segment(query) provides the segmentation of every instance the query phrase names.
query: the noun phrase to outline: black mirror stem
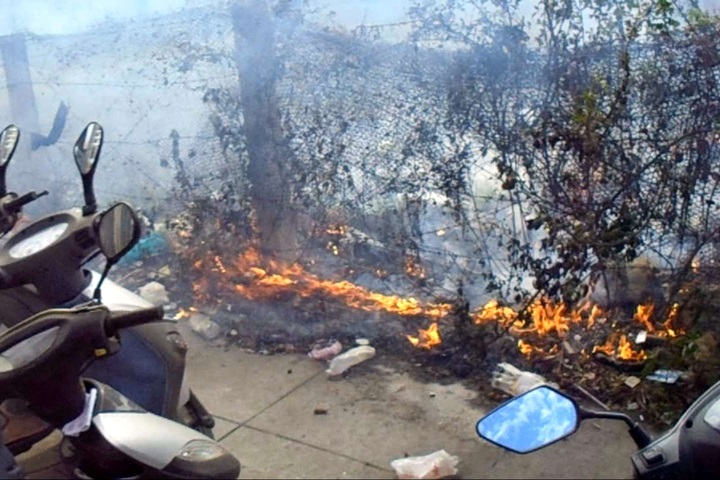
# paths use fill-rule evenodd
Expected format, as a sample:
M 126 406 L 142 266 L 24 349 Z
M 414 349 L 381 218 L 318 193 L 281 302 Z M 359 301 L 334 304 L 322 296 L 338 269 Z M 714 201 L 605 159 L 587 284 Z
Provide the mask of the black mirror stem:
M 97 212 L 97 204 L 96 199 L 94 194 L 93 183 L 93 177 L 92 173 L 87 175 L 83 175 L 82 179 L 83 183 L 83 188 L 85 200 L 85 205 L 82 211 L 84 216 L 93 214 Z

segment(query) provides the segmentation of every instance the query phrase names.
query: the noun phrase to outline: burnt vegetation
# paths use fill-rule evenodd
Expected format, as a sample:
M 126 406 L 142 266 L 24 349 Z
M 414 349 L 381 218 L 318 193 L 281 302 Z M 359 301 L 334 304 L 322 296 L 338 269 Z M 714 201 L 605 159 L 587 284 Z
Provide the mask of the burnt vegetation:
M 717 379 L 706 367 L 718 345 L 703 334 L 718 329 L 713 296 L 720 252 L 720 196 L 720 20 L 689 2 L 662 0 L 541 0 L 532 8 L 517 0 L 456 0 L 420 2 L 411 9 L 408 40 L 387 43 L 388 26 L 363 27 L 350 32 L 318 26 L 283 2 L 241 1 L 230 12 L 235 53 L 224 52 L 221 58 L 235 57 L 239 86 L 207 88 L 204 99 L 211 112 L 210 123 L 219 145 L 216 162 L 222 170 L 186 167 L 194 162 L 172 155 L 178 170 L 178 192 L 196 233 L 180 242 L 190 261 L 238 252 L 253 243 L 265 254 L 373 288 L 390 285 L 395 292 L 454 305 L 448 341 L 435 356 L 454 357 L 450 370 L 464 377 L 517 348 L 496 325 L 479 327 L 471 322 L 468 310 L 491 296 L 513 305 L 528 306 L 539 298 L 576 304 L 596 282 L 641 258 L 651 258 L 664 289 L 657 310 L 664 319 L 675 303 L 687 334 L 647 361 L 643 369 L 667 366 L 695 371 L 698 389 Z M 557 365 L 533 367 L 569 380 L 561 360 Z M 198 62 L 220 55 L 194 52 L 192 42 L 181 51 Z M 608 374 L 602 380 L 611 392 L 624 389 L 618 377 Z M 647 404 L 644 386 L 635 392 Z

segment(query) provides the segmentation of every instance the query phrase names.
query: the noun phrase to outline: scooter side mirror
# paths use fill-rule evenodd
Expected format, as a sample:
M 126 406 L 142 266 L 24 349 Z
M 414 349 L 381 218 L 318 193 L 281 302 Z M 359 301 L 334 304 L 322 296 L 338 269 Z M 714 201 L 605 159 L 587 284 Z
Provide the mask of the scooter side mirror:
M 5 196 L 7 192 L 6 187 L 6 172 L 7 166 L 15 151 L 19 140 L 20 134 L 19 128 L 14 125 L 8 125 L 0 134 L 0 197 Z
M 523 454 L 538 450 L 569 436 L 577 430 L 580 422 L 580 412 L 574 400 L 547 386 L 541 386 L 511 400 L 496 408 L 477 423 L 476 430 L 479 436 L 499 446 L 517 453 Z
M 100 249 L 107 259 L 109 264 L 114 264 L 134 246 L 139 240 L 141 232 L 140 222 L 133 208 L 127 204 L 122 202 L 116 204 L 101 214 L 98 220 L 96 232 Z
M 100 154 L 103 141 L 103 129 L 97 122 L 90 122 L 83 131 L 76 142 L 73 151 L 75 161 L 82 178 L 85 201 L 85 206 L 82 214 L 87 215 L 97 212 L 97 206 L 94 193 L 93 180 L 95 171 Z

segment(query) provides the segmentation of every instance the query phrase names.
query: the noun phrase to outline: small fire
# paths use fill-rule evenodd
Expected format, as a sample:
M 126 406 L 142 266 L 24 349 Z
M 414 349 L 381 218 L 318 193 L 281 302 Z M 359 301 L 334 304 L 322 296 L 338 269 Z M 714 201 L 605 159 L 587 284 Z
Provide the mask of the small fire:
M 488 322 L 498 322 L 507 327 L 508 326 L 513 324 L 518 318 L 518 313 L 510 307 L 502 307 L 497 300 L 491 300 L 478 312 L 471 314 L 471 316 L 475 324 L 480 324 Z
M 529 358 L 536 356 L 549 356 L 557 354 L 559 351 L 558 345 L 553 345 L 553 347 L 547 352 L 541 348 L 532 345 L 524 340 L 520 339 L 518 342 L 518 348 L 521 353 L 525 356 Z
M 635 313 L 633 319 L 643 325 L 648 333 L 651 333 L 661 337 L 667 337 L 672 338 L 676 337 L 680 334 L 684 333 L 683 331 L 674 327 L 674 323 L 678 317 L 679 309 L 679 304 L 675 303 L 671 308 L 667 318 L 662 324 L 662 330 L 658 330 L 652 320 L 654 309 L 654 305 L 650 304 L 638 305 Z
M 603 310 L 599 307 L 597 305 L 593 305 L 591 311 L 590 315 L 587 321 L 587 329 L 591 328 L 600 318 L 605 318 L 605 314 Z
M 175 320 L 179 320 L 184 318 L 188 318 L 193 314 L 191 313 L 196 313 L 198 310 L 194 307 L 189 307 L 189 309 L 187 310 L 180 308 L 173 318 Z
M 349 231 L 349 227 L 346 225 L 336 225 L 326 229 L 326 233 L 327 233 L 331 235 L 346 236 Z
M 424 268 L 420 265 L 417 262 L 412 256 L 406 255 L 404 265 L 406 274 L 410 277 L 421 279 L 426 278 L 426 273 Z
M 600 352 L 610 357 L 614 356 L 621 360 L 630 361 L 643 361 L 647 359 L 647 354 L 642 350 L 637 351 L 633 350 L 632 345 L 624 334 L 619 336 L 614 333 L 610 337 L 606 343 L 600 346 L 594 346 L 592 353 Z
M 571 324 L 579 323 L 582 319 L 580 312 L 569 308 L 564 304 L 556 304 L 551 301 L 536 300 L 529 308 L 530 326 L 520 319 L 519 313 L 509 307 L 501 307 L 496 300 L 491 300 L 479 312 L 472 314 L 473 320 L 477 324 L 493 321 L 498 322 L 505 327 L 513 326 L 517 332 L 522 333 L 535 332 L 542 335 L 554 332 L 563 337 L 570 329 Z
M 407 334 L 406 338 L 416 347 L 426 349 L 430 349 L 442 343 L 439 330 L 438 323 L 434 321 L 427 330 L 419 329 L 418 332 L 418 338 Z
M 632 345 L 627 339 L 626 335 L 621 335 L 618 344 L 617 357 L 622 360 L 639 361 L 643 361 L 647 359 L 647 354 L 643 350 L 635 351 L 633 350 Z

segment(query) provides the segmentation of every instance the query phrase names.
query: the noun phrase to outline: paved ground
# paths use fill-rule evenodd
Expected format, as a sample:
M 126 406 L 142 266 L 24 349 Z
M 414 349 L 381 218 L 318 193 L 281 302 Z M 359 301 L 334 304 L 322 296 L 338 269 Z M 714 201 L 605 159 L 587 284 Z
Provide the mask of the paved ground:
M 630 454 L 634 445 L 622 423 L 611 421 L 586 421 L 576 435 L 534 454 L 518 455 L 504 451 L 479 439 L 474 432 L 475 421 L 486 411 L 478 406 L 475 393 L 457 383 L 447 386 L 420 383 L 403 373 L 384 366 L 382 352 L 374 359 L 349 371 L 345 378 L 328 380 L 322 364 L 302 355 L 281 355 L 267 356 L 248 353 L 236 348 L 210 347 L 190 331 L 187 335 L 191 350 L 189 372 L 194 390 L 217 419 L 216 437 L 239 458 L 242 464 L 241 478 L 396 478 L 389 462 L 406 455 L 424 455 L 443 448 L 460 459 L 459 478 L 631 478 Z M 61 474 L 56 452 L 58 436 L 54 435 L 22 456 L 21 461 L 32 478 L 55 478 Z M 316 407 L 327 408 L 327 414 L 315 415 Z

